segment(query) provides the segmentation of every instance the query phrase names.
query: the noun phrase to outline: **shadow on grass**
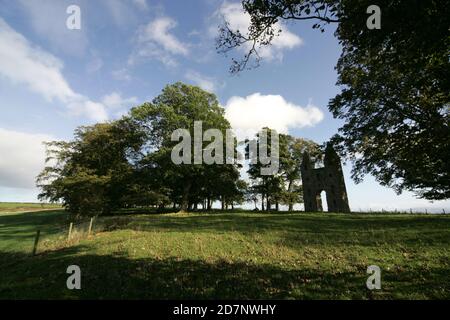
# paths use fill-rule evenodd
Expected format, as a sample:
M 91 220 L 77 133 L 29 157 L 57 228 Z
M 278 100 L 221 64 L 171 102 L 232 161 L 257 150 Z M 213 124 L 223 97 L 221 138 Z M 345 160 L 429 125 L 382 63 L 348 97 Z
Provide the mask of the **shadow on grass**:
M 289 268 L 271 264 L 258 264 L 238 261 L 232 262 L 214 259 L 202 260 L 151 257 L 135 259 L 119 254 L 97 255 L 82 245 L 48 252 L 32 257 L 16 250 L 3 250 L 0 244 L 0 299 L 213 299 L 332 299 L 427 298 L 450 299 L 450 275 L 446 267 L 450 263 L 446 257 L 431 266 L 426 263 L 414 266 L 402 263 L 400 267 L 389 270 L 383 270 L 382 281 L 383 290 L 379 292 L 368 291 L 365 286 L 367 276 L 365 266 L 358 264 L 338 270 L 309 267 Z M 142 216 L 110 218 L 112 228 L 162 232 L 200 232 L 223 233 L 234 231 L 251 234 L 256 236 L 268 232 L 280 232 L 282 236 L 273 238 L 296 249 L 306 243 L 310 244 L 321 243 L 324 247 L 358 241 L 358 245 L 376 246 L 380 236 L 403 245 L 415 244 L 418 250 L 433 245 L 438 249 L 448 250 L 450 219 L 443 217 L 410 216 L 406 217 L 365 217 L 346 215 L 252 215 L 238 214 L 192 215 L 180 215 Z M 0 216 L 0 242 L 23 242 L 27 233 L 39 226 L 49 232 L 66 221 L 64 213 L 56 211 Z M 82 271 L 82 290 L 66 290 L 67 267 L 73 264 L 80 266 Z
M 129 259 L 123 256 L 78 254 L 85 248 L 79 246 L 44 254 L 34 257 L 20 257 L 6 253 L 0 253 L 0 299 L 7 299 L 360 299 L 423 298 L 446 299 L 450 298 L 450 288 L 448 270 L 441 269 L 423 270 L 397 270 L 383 275 L 384 290 L 373 292 L 365 288 L 366 276 L 364 269 L 351 272 L 334 272 L 309 269 L 288 270 L 270 265 L 258 265 L 220 261 L 212 262 L 172 259 Z M 68 265 L 78 265 L 82 271 L 81 290 L 67 290 L 66 285 L 67 276 L 66 271 Z

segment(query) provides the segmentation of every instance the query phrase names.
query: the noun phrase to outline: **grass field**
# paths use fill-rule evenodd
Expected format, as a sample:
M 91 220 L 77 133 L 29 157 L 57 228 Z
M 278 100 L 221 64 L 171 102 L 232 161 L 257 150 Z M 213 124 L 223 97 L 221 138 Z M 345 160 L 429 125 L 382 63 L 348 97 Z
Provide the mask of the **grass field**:
M 21 212 L 37 211 L 41 211 L 47 209 L 56 209 L 61 208 L 61 205 L 56 204 L 52 204 L 30 203 L 26 203 L 4 202 L 0 202 L 0 213 Z
M 90 238 L 42 251 L 35 257 L 30 256 L 35 230 L 40 228 L 43 238 L 56 237 L 67 225 L 67 215 L 62 211 L 0 213 L 0 299 L 64 299 L 146 298 L 155 299 L 179 298 L 184 299 L 254 298 L 283 299 L 450 299 L 450 216 L 414 215 L 310 214 L 304 213 L 284 214 L 241 213 L 140 215 L 131 215 L 101 219 L 97 223 L 110 231 L 99 232 Z M 382 269 L 382 291 L 369 291 L 366 287 L 367 267 L 374 264 Z M 73 264 L 80 266 L 82 273 L 82 290 L 71 290 L 66 289 L 67 267 Z

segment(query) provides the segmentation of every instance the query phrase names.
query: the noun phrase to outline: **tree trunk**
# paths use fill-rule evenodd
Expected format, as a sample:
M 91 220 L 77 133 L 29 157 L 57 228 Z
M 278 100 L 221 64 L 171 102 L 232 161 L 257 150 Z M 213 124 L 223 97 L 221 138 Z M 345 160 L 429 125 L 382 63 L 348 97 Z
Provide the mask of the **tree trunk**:
M 262 211 L 265 211 L 265 198 L 263 193 L 261 197 Z
M 293 211 L 293 206 L 292 197 L 289 197 L 289 206 L 288 210 L 289 212 Z M 291 180 L 290 179 L 288 187 L 288 191 L 289 195 L 291 194 L 293 186 L 293 181 Z
M 187 181 L 183 188 L 183 194 L 181 206 L 180 211 L 182 212 L 186 212 L 188 211 L 189 203 L 189 194 L 191 186 L 191 181 Z

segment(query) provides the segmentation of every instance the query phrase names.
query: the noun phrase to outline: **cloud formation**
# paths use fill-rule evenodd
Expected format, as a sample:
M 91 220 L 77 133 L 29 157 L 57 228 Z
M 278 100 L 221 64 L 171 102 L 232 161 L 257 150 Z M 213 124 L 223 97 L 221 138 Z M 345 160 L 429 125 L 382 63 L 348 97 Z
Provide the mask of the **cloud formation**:
M 196 85 L 209 92 L 214 92 L 216 91 L 218 86 L 215 78 L 206 76 L 196 71 L 190 70 L 188 70 L 185 74 L 185 78 L 191 81 Z
M 241 130 L 249 133 L 258 131 L 265 126 L 276 130 L 280 133 L 288 133 L 289 129 L 313 126 L 321 121 L 324 116 L 321 110 L 317 106 L 310 105 L 302 107 L 286 101 L 281 95 L 263 95 L 259 93 L 255 93 L 246 97 L 241 97 L 235 96 L 229 99 L 225 107 L 225 116 L 235 130 Z
M 45 147 L 42 142 L 56 140 L 52 137 L 44 134 L 32 134 L 8 130 L 0 128 L 0 148 L 1 152 L 0 163 L 0 186 L 5 187 L 30 189 L 35 187 L 35 178 L 44 167 L 45 163 Z
M 179 40 L 171 31 L 173 29 L 177 26 L 177 22 L 173 19 L 169 17 L 159 17 L 139 29 L 137 35 L 137 47 L 129 59 L 129 64 L 133 64 L 142 59 L 156 59 L 168 66 L 173 66 L 177 65 L 176 56 L 187 56 L 189 53 L 189 45 Z
M 107 107 L 111 109 L 115 109 L 115 110 L 123 108 L 129 108 L 136 104 L 138 101 L 137 97 L 123 98 L 120 93 L 116 92 L 112 92 L 111 94 L 105 95 L 102 99 L 102 103 Z
M 10 80 L 12 83 L 25 85 L 30 90 L 40 95 L 50 102 L 56 100 L 65 104 L 68 108 L 71 114 L 83 116 L 95 121 L 105 121 L 108 117 L 105 108 L 102 104 L 91 101 L 90 99 L 74 91 L 67 82 L 62 73 L 63 63 L 53 55 L 39 48 L 34 46 L 23 36 L 10 27 L 1 17 L 0 19 L 0 75 Z

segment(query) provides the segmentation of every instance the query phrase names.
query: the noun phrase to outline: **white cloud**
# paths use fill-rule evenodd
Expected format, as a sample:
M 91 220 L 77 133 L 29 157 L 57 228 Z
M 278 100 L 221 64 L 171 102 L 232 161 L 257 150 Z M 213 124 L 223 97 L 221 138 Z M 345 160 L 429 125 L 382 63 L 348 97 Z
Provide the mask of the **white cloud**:
M 111 109 L 114 109 L 129 108 L 136 104 L 138 101 L 137 97 L 123 98 L 120 93 L 116 92 L 112 92 L 111 94 L 105 95 L 102 99 L 102 103 L 107 107 Z
M 277 22 L 274 26 L 274 30 L 281 30 L 280 35 L 274 38 L 270 46 L 261 47 L 257 50 L 260 57 L 269 60 L 282 60 L 283 56 L 283 50 L 294 48 L 303 44 L 303 40 L 299 37 L 288 30 L 286 26 L 280 22 Z M 234 31 L 240 31 L 242 35 L 247 35 L 249 27 L 251 23 L 250 16 L 244 12 L 241 3 L 230 3 L 225 1 L 221 6 L 216 14 L 216 16 L 220 17 L 229 23 L 230 29 Z M 246 53 L 251 49 L 251 44 L 248 43 L 245 45 L 238 48 Z M 210 33 L 217 34 L 217 22 L 215 21 L 214 27 L 210 27 Z
M 259 93 L 255 93 L 244 98 L 235 96 L 229 99 L 225 107 L 225 116 L 235 130 L 251 133 L 257 132 L 264 127 L 268 127 L 276 130 L 280 133 L 288 133 L 290 128 L 300 128 L 309 126 L 313 126 L 323 120 L 323 113 L 319 108 L 310 104 L 306 107 L 302 107 L 286 101 L 281 95 L 262 95 Z
M 186 71 L 185 78 L 191 81 L 203 89 L 209 92 L 213 92 L 217 90 L 217 88 L 216 79 L 204 75 L 192 70 Z
M 100 103 L 87 100 L 81 97 L 81 99 L 70 102 L 67 106 L 69 110 L 69 114 L 80 117 L 85 117 L 97 122 L 101 122 L 107 120 L 109 117 L 104 105 Z
M 170 30 L 177 26 L 177 22 L 171 18 L 167 17 L 160 17 L 149 23 L 142 31 L 139 36 L 139 41 L 144 42 L 153 41 L 160 45 L 167 51 L 173 54 L 187 55 L 188 53 L 187 45 L 178 40 L 175 36 L 170 33 Z
M 177 64 L 175 58 L 177 56 L 187 56 L 189 53 L 189 45 L 181 41 L 174 35 L 170 31 L 177 26 L 177 22 L 173 19 L 169 17 L 159 17 L 139 29 L 137 36 L 137 47 L 129 59 L 129 64 L 134 64 L 138 60 L 148 58 L 161 60 L 160 61 L 168 66 L 174 66 Z
M 0 161 L 0 186 L 15 188 L 34 188 L 35 184 L 35 178 L 45 166 L 45 147 L 43 144 L 44 141 L 51 141 L 56 140 L 52 137 L 44 134 L 31 134 L 8 130 L 0 128 L 0 148 L 1 152 Z
M 84 116 L 90 119 L 98 121 L 106 120 L 107 116 L 106 111 L 103 105 L 91 101 L 86 97 L 78 93 L 74 92 L 62 74 L 63 63 L 53 55 L 39 48 L 34 46 L 23 36 L 10 27 L 1 17 L 0 20 L 0 75 L 10 80 L 12 83 L 25 85 L 29 89 L 35 93 L 39 94 L 50 102 L 56 100 L 65 104 L 72 113 Z

